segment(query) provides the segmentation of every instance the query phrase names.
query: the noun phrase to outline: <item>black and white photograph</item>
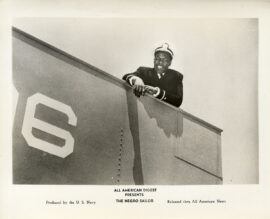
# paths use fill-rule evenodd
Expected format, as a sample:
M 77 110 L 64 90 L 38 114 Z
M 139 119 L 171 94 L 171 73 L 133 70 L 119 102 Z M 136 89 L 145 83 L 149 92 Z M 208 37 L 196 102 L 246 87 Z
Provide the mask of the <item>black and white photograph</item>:
M 238 19 L 167 19 L 161 18 L 151 19 L 31 18 L 15 19 L 12 31 L 13 43 L 13 81 L 17 97 L 13 133 L 13 183 L 18 184 L 80 184 L 115 185 L 122 184 L 149 185 L 203 185 L 232 183 L 234 184 L 258 184 L 258 90 L 257 86 L 258 68 L 258 20 L 254 18 Z
M 81 15 L 69 12 L 59 16 L 41 7 L 41 14 L 33 12 L 31 16 L 27 16 L 27 10 L 11 4 L 15 12 L 8 20 L 9 36 L 9 61 L 5 63 L 10 72 L 9 79 L 9 147 L 4 154 L 8 157 L 0 162 L 9 165 L 2 175 L 7 177 L 3 182 L 5 190 L 1 199 L 6 207 L 11 206 L 15 198 L 20 201 L 29 194 L 29 206 L 26 201 L 17 212 L 5 211 L 4 217 L 17 218 L 22 214 L 28 216 L 27 209 L 35 208 L 52 216 L 57 211 L 57 218 L 73 218 L 80 209 L 84 217 L 115 218 L 117 209 L 121 209 L 121 219 L 127 211 L 136 211 L 132 218 L 176 218 L 181 215 L 190 218 L 209 218 L 203 206 L 212 209 L 216 216 L 227 208 L 238 209 L 225 214 L 223 218 L 246 218 L 245 204 L 254 197 L 262 197 L 252 201 L 260 203 L 249 215 L 253 218 L 264 218 L 256 212 L 265 212 L 265 219 L 269 214 L 264 205 L 270 201 L 263 196 L 269 177 L 265 177 L 265 158 L 267 150 L 261 136 L 264 132 L 262 104 L 265 97 L 264 76 L 265 54 L 262 45 L 268 45 L 264 36 L 265 18 L 251 14 L 219 16 L 208 6 L 211 16 L 174 16 L 178 11 L 172 7 L 169 12 L 160 10 L 160 16 L 139 12 L 123 16 L 109 14 L 86 16 L 86 9 Z M 105 11 L 111 9 L 116 10 L 115 6 L 107 6 Z M 99 213 L 101 208 L 107 208 L 108 212 Z M 157 208 L 160 214 L 152 212 Z M 134 209 L 144 209 L 141 213 Z M 63 208 L 68 209 L 61 214 Z M 109 208 L 112 213 L 109 217 Z

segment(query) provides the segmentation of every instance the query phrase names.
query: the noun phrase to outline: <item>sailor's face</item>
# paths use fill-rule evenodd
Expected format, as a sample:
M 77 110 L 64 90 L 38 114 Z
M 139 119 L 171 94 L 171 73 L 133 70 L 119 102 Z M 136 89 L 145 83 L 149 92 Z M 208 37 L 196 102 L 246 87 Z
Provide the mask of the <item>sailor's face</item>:
M 154 60 L 154 68 L 157 74 L 158 73 L 162 73 L 166 72 L 166 71 L 169 67 L 171 64 L 171 59 L 170 55 L 165 52 L 160 52 L 156 53 Z

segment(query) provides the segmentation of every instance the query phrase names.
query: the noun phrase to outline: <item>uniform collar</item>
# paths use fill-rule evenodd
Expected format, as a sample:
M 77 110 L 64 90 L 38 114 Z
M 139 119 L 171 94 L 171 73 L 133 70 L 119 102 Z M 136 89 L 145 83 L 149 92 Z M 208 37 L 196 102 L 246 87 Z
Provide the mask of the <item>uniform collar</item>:
M 159 73 L 157 74 L 159 79 L 161 79 L 161 76 L 162 78 L 165 74 L 165 72 L 161 73 Z

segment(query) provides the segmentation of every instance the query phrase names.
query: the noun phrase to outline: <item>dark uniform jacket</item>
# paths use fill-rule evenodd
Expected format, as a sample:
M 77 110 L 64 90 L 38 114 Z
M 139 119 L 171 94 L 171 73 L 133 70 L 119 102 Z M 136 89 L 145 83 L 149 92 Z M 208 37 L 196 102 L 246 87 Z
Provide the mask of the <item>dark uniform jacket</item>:
M 181 105 L 183 98 L 183 84 L 182 86 L 183 75 L 180 73 L 174 70 L 170 69 L 168 69 L 164 75 L 159 78 L 157 74 L 154 69 L 154 68 L 143 67 L 139 67 L 136 72 L 127 74 L 123 76 L 123 80 L 127 81 L 130 85 L 129 79 L 133 76 L 136 76 L 141 78 L 143 81 L 145 85 L 149 85 L 154 87 L 158 87 L 160 88 L 160 92 L 158 96 L 156 98 L 160 99 L 177 107 Z

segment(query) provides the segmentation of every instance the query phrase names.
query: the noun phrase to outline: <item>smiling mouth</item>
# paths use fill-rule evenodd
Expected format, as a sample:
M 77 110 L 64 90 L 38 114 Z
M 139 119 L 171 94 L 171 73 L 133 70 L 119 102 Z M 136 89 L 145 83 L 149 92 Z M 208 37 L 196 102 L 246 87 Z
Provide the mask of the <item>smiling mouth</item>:
M 157 67 L 158 69 L 162 69 L 163 67 L 158 65 Z

